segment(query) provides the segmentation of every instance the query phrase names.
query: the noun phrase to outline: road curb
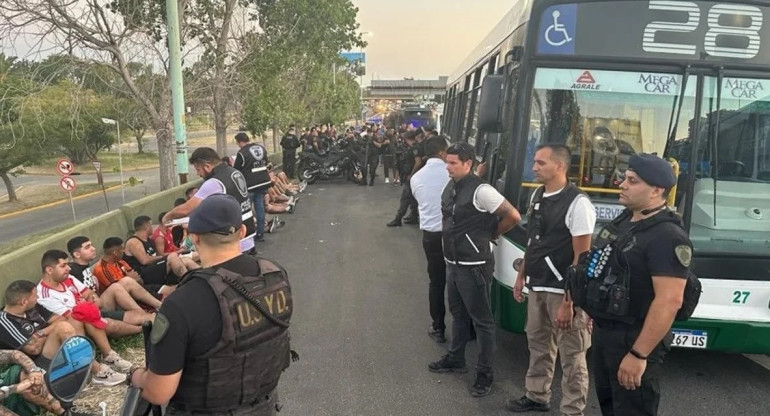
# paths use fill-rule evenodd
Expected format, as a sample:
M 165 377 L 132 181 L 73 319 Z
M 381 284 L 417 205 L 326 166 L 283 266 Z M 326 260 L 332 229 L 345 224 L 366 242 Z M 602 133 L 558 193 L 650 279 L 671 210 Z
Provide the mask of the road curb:
M 65 199 L 33 207 L 28 208 L 18 211 L 6 214 L 0 215 L 0 220 L 24 214 L 38 210 L 47 208 L 59 205 L 67 202 L 70 200 L 66 197 Z M 74 197 L 71 199 L 74 201 L 90 197 L 96 195 L 100 194 L 104 191 L 101 190 L 96 191 Z M 119 189 L 122 185 L 116 185 L 105 189 L 104 192 L 113 191 L 111 190 Z

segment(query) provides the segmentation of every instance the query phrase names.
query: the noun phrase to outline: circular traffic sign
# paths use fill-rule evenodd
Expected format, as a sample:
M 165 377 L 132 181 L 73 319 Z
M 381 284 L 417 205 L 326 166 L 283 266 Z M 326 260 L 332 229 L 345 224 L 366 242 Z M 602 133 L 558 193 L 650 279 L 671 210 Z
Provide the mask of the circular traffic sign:
M 76 188 L 76 183 L 75 179 L 69 176 L 65 176 L 60 179 L 59 185 L 62 190 L 66 192 L 73 192 Z
M 59 174 L 63 176 L 67 176 L 72 174 L 74 170 L 74 166 L 70 160 L 64 158 L 57 160 L 57 170 Z

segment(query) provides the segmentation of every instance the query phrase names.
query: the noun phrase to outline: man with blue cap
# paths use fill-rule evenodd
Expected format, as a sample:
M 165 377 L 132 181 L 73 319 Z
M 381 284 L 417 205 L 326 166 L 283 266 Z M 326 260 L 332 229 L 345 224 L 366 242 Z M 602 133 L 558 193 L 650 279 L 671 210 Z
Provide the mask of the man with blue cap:
M 164 301 L 153 324 L 148 351 L 147 368 L 133 371 L 130 377 L 132 384 L 143 389 L 143 398 L 154 404 L 168 403 L 166 416 L 201 414 L 241 416 L 262 416 L 275 414 L 277 403 L 276 389 L 280 375 L 290 362 L 288 323 L 293 310 L 291 293 L 285 269 L 274 262 L 241 253 L 240 240 L 245 236 L 246 228 L 242 223 L 241 205 L 234 197 L 224 194 L 213 194 L 204 199 L 191 213 L 187 229 L 200 256 L 202 268 L 186 274 L 176 291 Z
M 664 357 L 669 349 L 673 338 L 670 327 L 682 305 L 692 257 L 692 245 L 677 213 L 668 209 L 666 199 L 677 182 L 671 164 L 655 155 L 638 154 L 631 156 L 624 180 L 620 185 L 619 201 L 627 209 L 599 233 L 591 251 L 582 257 L 576 271 L 585 275 L 584 293 L 580 293 L 576 284 L 571 291 L 573 298 L 594 319 L 593 344 L 594 380 L 602 414 L 619 416 L 656 415 L 660 396 L 659 378 L 662 370 Z

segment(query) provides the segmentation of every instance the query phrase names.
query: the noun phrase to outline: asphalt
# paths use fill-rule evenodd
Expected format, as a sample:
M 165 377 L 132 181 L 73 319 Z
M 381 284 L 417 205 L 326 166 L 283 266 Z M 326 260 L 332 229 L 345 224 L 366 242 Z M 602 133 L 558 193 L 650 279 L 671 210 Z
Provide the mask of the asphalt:
M 69 201 L 39 209 L 33 209 L 0 218 L 0 235 L 3 241 L 9 241 L 21 237 L 46 231 L 57 227 L 81 222 L 108 212 L 104 194 L 99 193 L 92 196 L 74 199 L 75 216 L 74 220 Z M 159 177 L 157 169 L 146 170 L 124 173 L 124 185 L 125 201 L 129 202 L 159 192 Z M 33 175 L 22 175 L 14 183 L 17 187 L 35 184 L 58 184 L 59 176 Z M 123 204 L 123 197 L 120 188 L 111 190 L 106 193 L 110 210 L 116 209 Z M 75 177 L 79 184 L 86 183 L 96 183 L 95 175 L 82 175 Z M 130 176 L 140 178 L 144 182 L 132 187 L 127 183 Z M 119 176 L 115 174 L 105 175 L 105 182 L 119 180 Z
M 283 374 L 279 389 L 284 407 L 281 416 L 308 415 L 506 415 L 503 407 L 506 397 L 521 397 L 528 358 L 525 336 L 498 331 L 495 361 L 495 383 L 489 396 L 479 399 L 470 397 L 467 390 L 474 377 L 472 369 L 476 359 L 475 342 L 469 345 L 467 356 L 470 372 L 463 375 L 437 375 L 427 371 L 427 363 L 443 356 L 445 347 L 430 340 L 426 333 L 430 322 L 427 301 L 428 283 L 420 233 L 417 227 L 385 228 L 395 211 L 400 189 L 382 183 L 379 176 L 375 187 L 359 187 L 343 181 L 312 184 L 302 195 L 295 214 L 281 216 L 288 223 L 259 247 L 263 254 L 280 262 L 288 269 L 291 278 L 295 308 L 292 320 L 292 344 L 302 357 Z M 661 415 L 770 415 L 770 372 L 742 355 L 676 349 L 668 358 L 662 384 Z M 550 414 L 558 414 L 561 372 L 557 368 Z M 600 414 L 592 385 L 586 415 Z

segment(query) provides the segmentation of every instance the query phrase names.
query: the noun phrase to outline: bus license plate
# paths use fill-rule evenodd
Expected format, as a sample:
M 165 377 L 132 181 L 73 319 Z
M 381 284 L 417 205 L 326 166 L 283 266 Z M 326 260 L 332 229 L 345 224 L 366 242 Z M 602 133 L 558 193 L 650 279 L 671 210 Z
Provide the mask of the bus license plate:
M 707 345 L 707 332 L 699 330 L 680 330 L 674 329 L 672 331 L 674 336 L 672 344 L 673 347 L 690 348 L 705 349 Z

